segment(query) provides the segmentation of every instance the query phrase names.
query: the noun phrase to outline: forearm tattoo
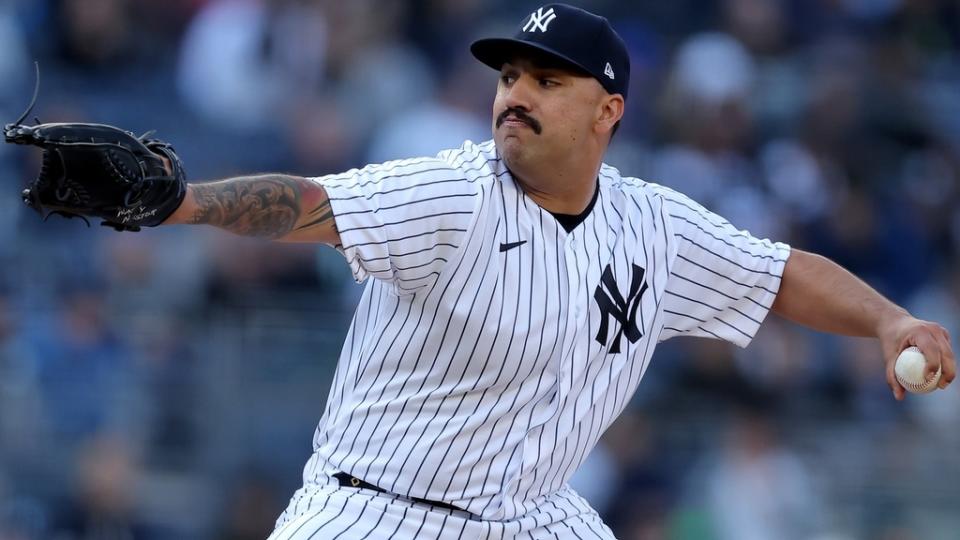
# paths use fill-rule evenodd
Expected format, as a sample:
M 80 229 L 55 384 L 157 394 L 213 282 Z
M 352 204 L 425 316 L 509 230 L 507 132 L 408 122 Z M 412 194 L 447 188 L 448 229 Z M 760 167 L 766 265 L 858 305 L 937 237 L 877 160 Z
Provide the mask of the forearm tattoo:
M 330 224 L 336 226 L 333 221 L 334 215 L 328 198 L 324 198 L 323 201 L 312 210 L 307 213 L 304 223 L 296 227 L 296 230 L 303 230 L 316 225 L 324 225 L 329 222 Z
M 271 174 L 251 177 L 242 177 L 204 184 L 195 184 L 193 188 L 198 208 L 192 219 L 192 223 L 214 225 L 241 235 L 274 238 L 280 238 L 293 230 L 302 212 L 302 191 L 304 179 L 286 175 Z

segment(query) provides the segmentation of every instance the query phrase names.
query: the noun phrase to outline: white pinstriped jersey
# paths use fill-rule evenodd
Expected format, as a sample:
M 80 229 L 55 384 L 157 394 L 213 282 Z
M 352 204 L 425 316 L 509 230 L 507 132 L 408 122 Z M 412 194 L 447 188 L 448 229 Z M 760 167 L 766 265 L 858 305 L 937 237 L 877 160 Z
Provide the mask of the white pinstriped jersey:
M 440 153 L 439 157 L 397 161 L 315 179 L 329 194 L 344 253 L 357 281 L 369 278 L 344 344 L 326 408 L 314 437 L 314 453 L 303 472 L 306 485 L 341 470 L 396 494 L 451 503 L 488 520 L 512 519 L 532 511 L 565 483 L 633 394 L 659 341 L 678 335 L 711 337 L 746 346 L 773 303 L 790 247 L 754 238 L 684 196 L 665 187 L 622 176 L 613 167 L 602 166 L 595 207 L 570 233 L 521 191 L 489 142 Z

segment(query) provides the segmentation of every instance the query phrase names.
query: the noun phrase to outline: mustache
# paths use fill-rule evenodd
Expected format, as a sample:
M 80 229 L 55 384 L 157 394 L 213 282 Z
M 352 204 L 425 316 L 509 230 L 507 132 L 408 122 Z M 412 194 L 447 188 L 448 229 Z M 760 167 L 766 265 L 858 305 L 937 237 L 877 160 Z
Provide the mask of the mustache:
M 496 123 L 496 127 L 499 128 L 506 119 L 507 116 L 512 115 L 529 126 L 533 130 L 535 134 L 539 135 L 542 131 L 542 127 L 537 120 L 527 115 L 522 109 L 516 108 L 508 108 L 498 115 Z

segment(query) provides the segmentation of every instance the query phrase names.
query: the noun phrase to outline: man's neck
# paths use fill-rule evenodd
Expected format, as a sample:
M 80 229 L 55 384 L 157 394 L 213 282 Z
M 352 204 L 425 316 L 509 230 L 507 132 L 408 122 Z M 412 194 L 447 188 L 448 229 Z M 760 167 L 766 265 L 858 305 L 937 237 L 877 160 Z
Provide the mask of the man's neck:
M 561 169 L 550 171 L 542 171 L 538 174 L 510 169 L 514 179 L 527 195 L 542 208 L 552 213 L 576 215 L 580 213 L 588 206 L 594 195 L 599 171 L 599 165 L 588 170 L 575 171 L 567 169 Z

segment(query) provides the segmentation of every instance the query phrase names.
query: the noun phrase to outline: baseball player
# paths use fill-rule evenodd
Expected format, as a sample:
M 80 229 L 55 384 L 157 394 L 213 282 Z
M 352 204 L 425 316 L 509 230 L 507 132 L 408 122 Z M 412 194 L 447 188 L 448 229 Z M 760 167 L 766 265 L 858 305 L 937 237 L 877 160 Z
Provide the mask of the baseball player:
M 500 72 L 492 114 L 493 140 L 422 158 L 394 161 L 314 179 L 274 174 L 187 185 L 171 147 L 147 144 L 167 163 L 161 184 L 184 189 L 154 188 L 161 180 L 138 181 L 137 203 L 103 211 L 75 210 L 127 229 L 160 224 L 210 224 L 236 233 L 296 242 L 324 242 L 341 251 L 358 282 L 367 282 L 345 342 L 300 487 L 277 522 L 271 539 L 516 538 L 614 539 L 614 533 L 566 482 L 636 390 L 659 341 L 682 335 L 721 339 L 746 347 L 769 311 L 820 331 L 879 338 L 895 398 L 905 395 L 893 375 L 893 360 L 906 346 L 917 345 L 925 353 L 930 374 L 943 367 L 942 388 L 955 378 L 956 366 L 948 335 L 940 325 L 917 319 L 829 260 L 779 243 L 755 238 L 680 193 L 628 176 L 601 162 L 627 102 L 630 65 L 625 45 L 606 19 L 566 4 L 549 4 L 526 16 L 512 38 L 481 39 L 470 47 L 475 58 Z M 41 184 L 24 194 L 35 206 L 63 212 Z M 7 137 L 37 143 L 41 130 L 8 125 Z M 73 146 L 52 150 L 68 156 Z

